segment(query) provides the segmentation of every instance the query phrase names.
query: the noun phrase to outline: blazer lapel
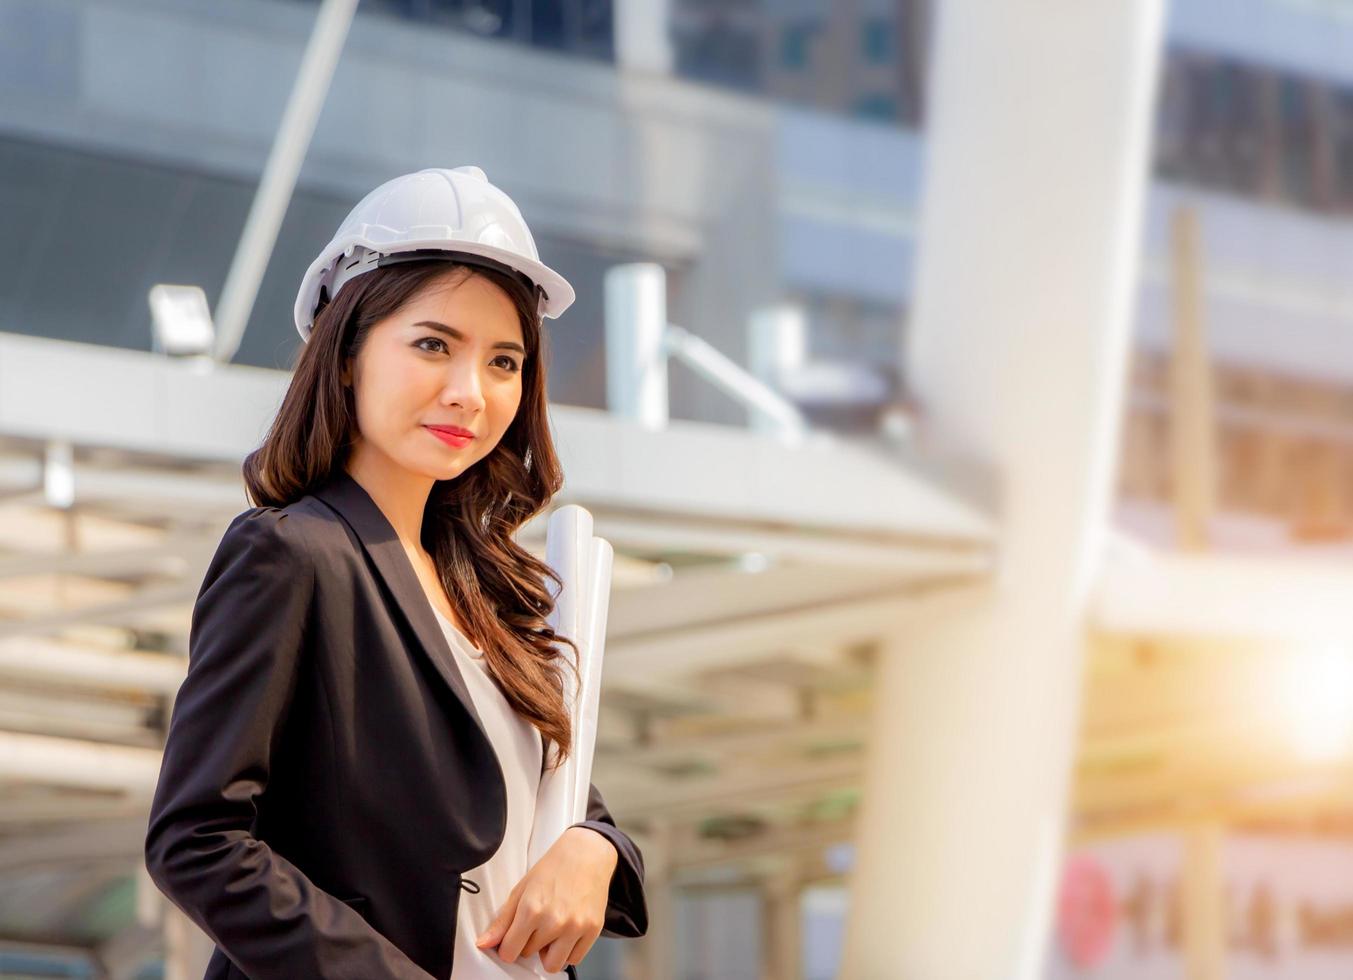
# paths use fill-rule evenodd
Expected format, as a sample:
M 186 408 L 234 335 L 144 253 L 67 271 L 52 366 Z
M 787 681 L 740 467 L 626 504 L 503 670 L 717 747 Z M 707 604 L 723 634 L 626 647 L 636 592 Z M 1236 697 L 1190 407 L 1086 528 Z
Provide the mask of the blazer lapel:
M 462 704 L 487 742 L 488 737 L 457 663 L 426 594 L 393 528 L 378 506 L 362 486 L 340 467 L 334 477 L 313 491 L 313 495 L 335 510 L 355 532 L 395 600 L 400 613 L 411 628 L 418 641 L 417 645 Z

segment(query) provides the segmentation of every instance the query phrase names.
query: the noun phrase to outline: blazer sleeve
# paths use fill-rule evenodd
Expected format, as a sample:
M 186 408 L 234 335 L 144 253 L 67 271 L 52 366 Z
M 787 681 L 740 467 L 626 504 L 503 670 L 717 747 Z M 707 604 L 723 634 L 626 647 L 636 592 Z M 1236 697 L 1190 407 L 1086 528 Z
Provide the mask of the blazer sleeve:
M 637 938 L 645 935 L 648 927 L 648 917 L 644 887 L 644 866 L 641 852 L 631 838 L 617 827 L 596 784 L 590 784 L 586 820 L 570 825 L 587 827 L 605 836 L 617 849 L 619 856 L 610 884 L 602 936 L 613 938 Z
M 259 797 L 267 787 L 275 743 L 281 734 L 307 642 L 315 570 L 293 521 L 279 509 L 261 506 L 241 513 L 229 525 L 210 564 L 195 603 L 190 630 L 188 671 L 175 700 L 144 846 L 146 867 L 155 883 L 248 976 L 257 980 L 309 978 L 432 980 L 427 973 L 348 905 L 315 885 L 304 872 L 252 833 Z

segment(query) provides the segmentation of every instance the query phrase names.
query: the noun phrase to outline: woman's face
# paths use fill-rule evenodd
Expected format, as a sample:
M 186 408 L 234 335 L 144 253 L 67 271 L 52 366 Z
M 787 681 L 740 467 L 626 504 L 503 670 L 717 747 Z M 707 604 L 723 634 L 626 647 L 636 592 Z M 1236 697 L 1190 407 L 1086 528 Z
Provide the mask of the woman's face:
M 363 465 L 393 465 L 435 480 L 453 479 L 492 451 L 515 417 L 521 399 L 524 344 L 517 308 L 501 287 L 461 267 L 429 281 L 401 310 L 373 325 L 357 355 L 351 373 L 359 433 L 353 452 L 368 456 Z M 456 440 L 436 434 L 457 429 L 469 430 L 473 438 Z

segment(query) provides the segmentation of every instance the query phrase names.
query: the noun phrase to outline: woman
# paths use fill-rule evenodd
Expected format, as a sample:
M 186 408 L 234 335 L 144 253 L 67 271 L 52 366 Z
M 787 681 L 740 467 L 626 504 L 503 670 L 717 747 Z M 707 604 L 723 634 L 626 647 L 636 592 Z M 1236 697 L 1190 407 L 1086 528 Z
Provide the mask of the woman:
M 571 975 L 598 936 L 641 937 L 647 928 L 642 855 L 592 786 L 586 820 L 570 827 L 532 867 L 526 862 L 536 790 L 553 748 L 557 765 L 573 745 L 562 685 L 576 682 L 569 642 L 546 625 L 557 575 L 512 540 L 516 528 L 543 509 L 563 482 L 546 416 L 543 316 L 557 317 L 574 297 L 568 283 L 543 264 L 517 207 L 474 166 L 409 174 L 382 185 L 359 203 L 305 276 L 295 312 L 305 344 L 286 395 L 262 446 L 245 460 L 244 478 L 254 506 L 232 520 L 206 573 L 193 613 L 188 673 L 176 698 L 144 848 L 154 882 L 217 943 L 206 978 L 526 978 Z

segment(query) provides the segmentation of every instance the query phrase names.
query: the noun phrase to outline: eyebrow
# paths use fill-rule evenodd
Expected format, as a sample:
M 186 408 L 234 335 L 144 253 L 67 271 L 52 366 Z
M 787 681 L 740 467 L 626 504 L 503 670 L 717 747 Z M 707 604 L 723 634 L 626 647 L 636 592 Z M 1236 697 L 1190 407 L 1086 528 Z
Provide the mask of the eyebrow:
M 465 340 L 465 335 L 461 331 L 453 327 L 437 321 L 419 321 L 413 325 L 419 327 L 428 327 L 448 335 L 458 340 Z M 501 341 L 493 345 L 493 349 L 506 349 L 518 352 L 525 356 L 526 352 L 522 346 L 514 342 L 508 341 Z

